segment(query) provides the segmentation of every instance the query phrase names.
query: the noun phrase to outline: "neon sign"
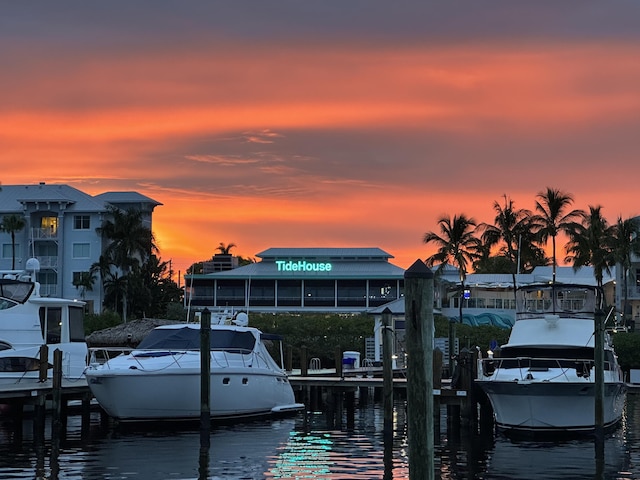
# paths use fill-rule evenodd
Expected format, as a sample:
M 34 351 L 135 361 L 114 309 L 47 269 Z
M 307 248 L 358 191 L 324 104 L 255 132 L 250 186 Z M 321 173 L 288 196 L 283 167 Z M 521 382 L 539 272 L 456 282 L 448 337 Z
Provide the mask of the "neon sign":
M 292 261 L 276 260 L 277 270 L 287 272 L 328 272 L 332 270 L 332 263 L 314 262 L 308 262 L 304 260 Z

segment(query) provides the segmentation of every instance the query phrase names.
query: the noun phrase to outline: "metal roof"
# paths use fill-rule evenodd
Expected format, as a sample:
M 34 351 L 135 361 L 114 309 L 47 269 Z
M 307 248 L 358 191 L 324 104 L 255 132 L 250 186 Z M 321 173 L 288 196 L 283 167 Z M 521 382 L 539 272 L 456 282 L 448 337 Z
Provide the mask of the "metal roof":
M 280 279 L 298 279 L 302 278 L 317 279 L 325 278 L 330 279 L 340 278 L 345 279 L 388 279 L 393 278 L 402 279 L 404 275 L 404 269 L 387 262 L 379 261 L 366 262 L 367 261 L 334 261 L 330 272 L 288 272 L 278 271 L 276 263 L 272 261 L 264 261 L 255 263 L 229 270 L 207 274 L 197 274 L 192 277 L 199 279 L 212 278 L 220 278 L 255 279 L 259 278 Z
M 116 204 L 143 203 L 149 203 L 155 206 L 163 205 L 161 203 L 151 198 L 134 191 L 122 191 L 118 192 L 107 192 L 99 194 L 94 197 L 97 200 L 109 203 Z
M 260 258 L 267 259 L 271 258 L 290 259 L 294 258 L 317 259 L 387 259 L 394 258 L 392 255 L 376 247 L 353 248 L 319 248 L 310 247 L 306 248 L 270 248 L 255 255 Z
M 0 192 L 0 212 L 7 213 L 23 213 L 23 203 L 28 202 L 47 202 L 72 204 L 75 211 L 100 211 L 104 210 L 103 204 L 95 200 L 92 196 L 85 193 L 68 185 L 39 183 L 34 185 L 2 185 Z

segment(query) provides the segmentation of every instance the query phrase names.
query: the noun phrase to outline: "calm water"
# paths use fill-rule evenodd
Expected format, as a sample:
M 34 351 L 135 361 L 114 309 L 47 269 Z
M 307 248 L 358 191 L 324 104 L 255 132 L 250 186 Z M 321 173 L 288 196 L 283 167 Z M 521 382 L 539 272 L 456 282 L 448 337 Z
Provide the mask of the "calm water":
M 340 421 L 320 413 L 273 421 L 262 421 L 216 427 L 212 431 L 209 455 L 200 456 L 200 436 L 196 426 L 145 428 L 141 427 L 101 426 L 98 413 L 94 414 L 89 429 L 81 430 L 80 417 L 70 416 L 66 437 L 52 444 L 48 431 L 44 444 L 34 441 L 30 419 L 24 422 L 21 436 L 10 421 L 0 425 L 0 479 L 219 479 L 408 479 L 408 466 L 404 403 L 396 403 L 396 426 L 393 444 L 385 449 L 383 438 L 383 415 L 381 405 L 373 403 L 358 406 L 354 417 Z M 444 479 L 629 479 L 640 478 L 640 394 L 629 394 L 625 419 L 621 427 L 606 437 L 604 462 L 596 463 L 594 443 L 590 439 L 552 442 L 528 441 L 512 441 L 502 435 L 447 432 L 444 411 L 442 417 L 442 429 L 436 447 L 436 477 Z

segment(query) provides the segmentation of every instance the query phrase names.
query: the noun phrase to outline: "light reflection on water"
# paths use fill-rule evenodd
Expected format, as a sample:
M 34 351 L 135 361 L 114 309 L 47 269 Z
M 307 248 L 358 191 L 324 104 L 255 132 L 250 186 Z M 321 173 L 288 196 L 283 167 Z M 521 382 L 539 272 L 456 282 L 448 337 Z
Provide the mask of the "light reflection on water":
M 153 479 L 347 479 L 408 479 L 408 466 L 404 403 L 397 402 L 393 444 L 385 446 L 382 428 L 383 418 L 381 405 L 371 403 L 358 407 L 354 418 L 340 421 L 321 413 L 271 421 L 250 422 L 216 427 L 212 430 L 210 451 L 200 456 L 200 436 L 196 426 L 176 426 L 133 427 L 101 426 L 98 415 L 94 413 L 89 431 L 80 429 L 80 417 L 70 417 L 66 436 L 52 445 L 50 431 L 45 434 L 46 442 L 41 445 L 34 441 L 31 422 L 25 419 L 21 437 L 10 422 L 0 423 L 0 479 L 39 479 L 49 478 L 94 480 Z M 441 434 L 436 443 L 436 477 L 447 480 L 468 479 L 536 479 L 563 480 L 640 478 L 640 395 L 629 394 L 624 424 L 604 440 L 604 462 L 596 462 L 594 442 L 590 439 L 547 441 L 516 441 L 499 434 L 462 431 L 448 433 L 444 408 L 441 414 Z

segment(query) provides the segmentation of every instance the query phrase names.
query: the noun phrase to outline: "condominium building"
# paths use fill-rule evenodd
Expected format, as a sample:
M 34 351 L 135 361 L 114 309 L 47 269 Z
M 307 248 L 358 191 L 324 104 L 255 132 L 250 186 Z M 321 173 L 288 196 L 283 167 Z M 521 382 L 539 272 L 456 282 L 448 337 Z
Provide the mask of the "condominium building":
M 34 257 L 39 260 L 40 268 L 37 278 L 41 285 L 41 295 L 69 298 L 81 298 L 88 303 L 88 310 L 99 313 L 102 302 L 102 289 L 85 290 L 74 285 L 74 280 L 90 269 L 91 265 L 98 261 L 106 246 L 103 239 L 96 229 L 102 225 L 109 205 L 124 209 L 136 208 L 142 212 L 144 225 L 151 229 L 153 208 L 163 204 L 136 192 L 108 192 L 92 196 L 68 185 L 41 183 L 33 185 L 2 185 L 0 191 L 0 223 L 6 217 L 15 215 L 24 220 L 25 227 L 15 233 L 14 243 L 9 232 L 0 231 L 0 271 L 12 270 L 15 262 L 15 270 L 24 269 L 27 259 Z

